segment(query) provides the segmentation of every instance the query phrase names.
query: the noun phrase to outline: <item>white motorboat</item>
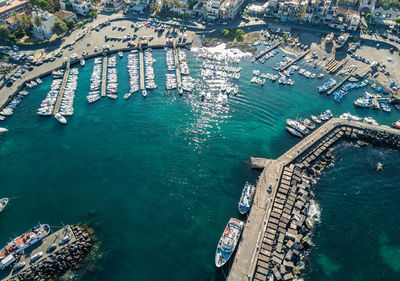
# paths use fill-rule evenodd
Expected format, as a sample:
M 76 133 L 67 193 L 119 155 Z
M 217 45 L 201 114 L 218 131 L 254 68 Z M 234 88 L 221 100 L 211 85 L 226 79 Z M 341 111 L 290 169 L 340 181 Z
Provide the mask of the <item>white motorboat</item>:
M 80 64 L 82 67 L 85 66 L 85 61 L 82 57 L 82 59 L 80 59 Z
M 66 123 L 67 125 L 67 121 L 65 117 L 59 113 L 56 113 L 54 116 L 58 122 L 65 125 Z
M 113 94 L 107 94 L 107 97 L 111 99 L 115 100 L 119 97 L 117 95 Z
M 118 54 L 121 59 L 123 56 L 123 52 L 121 51 L 119 51 Z
M 0 134 L 8 132 L 8 129 L 0 127 Z
M 181 96 L 183 93 L 183 88 L 182 87 L 178 87 L 178 92 Z
M 127 93 L 124 95 L 124 99 L 127 100 L 131 95 L 131 93 Z
M 145 89 L 143 91 L 142 89 L 142 93 L 143 97 L 147 97 L 147 92 Z
M 238 87 L 238 85 L 235 85 L 234 90 L 234 95 L 237 95 L 239 90 Z
M 9 199 L 7 198 L 3 198 L 1 199 L 0 200 L 0 212 L 2 212 L 5 208 L 7 205 L 9 201 Z

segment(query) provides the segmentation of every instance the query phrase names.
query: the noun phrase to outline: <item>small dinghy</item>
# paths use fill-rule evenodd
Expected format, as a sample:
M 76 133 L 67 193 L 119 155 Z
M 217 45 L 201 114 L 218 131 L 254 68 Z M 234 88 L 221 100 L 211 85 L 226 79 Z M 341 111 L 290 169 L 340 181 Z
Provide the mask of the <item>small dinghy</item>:
M 2 212 L 5 208 L 9 201 L 9 199 L 7 198 L 4 198 L 0 199 L 0 212 Z
M 124 99 L 127 100 L 131 95 L 131 93 L 127 93 L 124 95 Z

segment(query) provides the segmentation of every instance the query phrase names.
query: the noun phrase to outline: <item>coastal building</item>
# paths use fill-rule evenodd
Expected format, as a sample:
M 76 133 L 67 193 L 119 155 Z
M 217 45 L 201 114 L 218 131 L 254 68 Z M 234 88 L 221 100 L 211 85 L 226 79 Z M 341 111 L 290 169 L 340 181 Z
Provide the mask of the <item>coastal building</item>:
M 121 0 L 104 0 L 103 3 L 103 10 L 106 12 L 114 12 L 119 11 L 124 8 L 125 4 L 125 1 Z
M 374 12 L 377 0 L 360 0 L 359 9 L 358 9 L 360 14 L 372 13 Z
M 341 30 L 342 31 L 347 31 L 345 30 L 353 31 L 357 30 L 358 27 L 360 23 L 360 17 L 358 11 L 336 7 L 335 8 L 334 6 L 333 11 L 332 19 L 330 20 L 329 27 Z
M 277 14 L 280 20 L 284 22 L 289 21 L 294 21 L 301 20 L 302 12 L 302 7 L 307 2 L 301 2 L 301 0 L 284 0 L 286 1 L 282 1 L 278 2 L 278 6 L 277 7 L 278 9 Z
M 262 3 L 254 4 L 249 5 L 246 9 L 247 12 L 251 15 L 263 15 L 265 13 L 266 9 L 268 6 L 269 2 L 267 2 L 263 4 Z
M 53 34 L 51 30 L 52 26 L 54 25 L 55 19 L 54 15 L 46 11 L 33 11 L 32 13 L 33 25 L 33 33 L 35 37 L 42 40 L 47 39 L 49 39 Z M 35 20 L 36 17 L 38 17 L 42 20 L 40 20 L 40 25 L 37 25 L 37 23 Z
M 331 1 L 321 0 L 309 0 L 305 6 L 304 12 L 302 17 L 304 22 L 307 22 L 315 24 L 325 23 L 326 21 L 330 21 L 332 17 L 331 8 Z
M 4 19 L 12 15 L 13 12 L 17 12 L 15 13 L 26 11 L 29 7 L 29 1 L 27 0 L 0 0 L 0 19 Z
M 88 15 L 87 14 L 93 10 L 92 4 L 88 1 L 82 0 L 61 0 L 60 3 L 60 5 L 61 9 L 65 10 L 67 9 L 67 5 L 70 5 L 72 9 L 72 11 L 79 15 L 84 16 Z
M 220 19 L 225 20 L 231 20 L 235 18 L 235 17 L 238 13 L 242 4 L 243 4 L 244 0 L 224 0 L 221 4 L 219 14 Z
M 70 20 L 72 20 L 77 21 L 77 17 L 75 13 L 70 11 L 64 10 L 60 10 L 53 14 L 56 16 L 67 21 Z
M 207 20 L 213 21 L 219 18 L 219 10 L 221 5 L 221 1 L 219 0 L 207 0 L 204 7 L 207 12 Z

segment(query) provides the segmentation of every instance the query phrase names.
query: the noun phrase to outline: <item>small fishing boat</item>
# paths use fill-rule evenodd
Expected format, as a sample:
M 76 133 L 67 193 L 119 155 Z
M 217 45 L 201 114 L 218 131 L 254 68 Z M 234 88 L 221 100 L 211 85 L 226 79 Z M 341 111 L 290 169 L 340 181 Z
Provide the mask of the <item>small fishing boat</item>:
M 292 135 L 296 137 L 302 138 L 304 135 L 298 131 L 292 128 L 292 127 L 287 126 L 285 127 L 288 132 Z
M 201 91 L 200 94 L 200 99 L 203 100 L 204 100 L 206 95 L 204 91 Z
M 238 204 L 238 208 L 240 213 L 242 214 L 246 214 L 250 209 L 253 201 L 253 199 L 255 192 L 255 186 L 250 184 L 247 182 L 246 182 L 245 186 L 244 186 L 240 200 Z
M 42 80 L 38 77 L 37 76 L 36 81 L 39 85 L 40 84 L 42 83 Z
M 317 78 L 320 79 L 321 79 L 325 76 L 324 75 L 322 72 L 321 74 L 319 74 Z
M 183 88 L 182 87 L 178 87 L 178 92 L 181 96 L 183 93 Z
M 82 67 L 85 66 L 85 61 L 82 57 L 82 59 L 80 59 L 80 64 Z
M 0 134 L 8 132 L 8 129 L 4 128 L 1 128 L 0 126 Z
M 124 99 L 127 100 L 131 95 L 131 93 L 127 93 L 124 95 Z
M 123 58 L 123 52 L 121 51 L 119 51 L 118 54 L 120 58 Z
M 67 125 L 67 121 L 65 117 L 59 113 L 56 113 L 54 116 L 56 120 L 60 123 L 65 125 L 66 123 Z
M 400 129 L 400 120 L 397 121 L 392 124 L 394 128 Z
M 371 117 L 365 117 L 363 120 L 363 122 L 368 124 L 375 125 L 379 125 L 379 123 Z
M 323 121 L 319 120 L 321 119 L 317 117 L 318 116 L 312 115 L 311 114 L 311 118 L 315 123 L 319 124 Z
M 142 93 L 143 97 L 147 97 L 147 92 L 145 89 L 143 91 L 142 89 Z
M 216 252 L 215 257 L 215 263 L 217 267 L 221 267 L 229 260 L 233 253 L 236 247 L 238 241 L 242 232 L 244 224 L 243 222 L 235 218 L 231 218 L 228 223 L 219 241 Z
M 113 94 L 107 94 L 107 97 L 111 99 L 115 100 L 119 97 L 117 95 Z
M 4 198 L 0 199 L 0 212 L 2 212 L 5 208 L 9 201 L 9 199 L 7 198 Z
M 234 90 L 234 95 L 237 95 L 239 90 L 238 87 L 238 85 L 235 85 Z

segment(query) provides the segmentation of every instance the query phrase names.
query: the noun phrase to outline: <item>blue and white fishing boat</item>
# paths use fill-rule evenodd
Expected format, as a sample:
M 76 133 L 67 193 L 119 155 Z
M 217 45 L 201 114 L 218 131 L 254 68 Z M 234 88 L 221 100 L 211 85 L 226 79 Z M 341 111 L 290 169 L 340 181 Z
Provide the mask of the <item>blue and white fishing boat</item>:
M 321 86 L 318 87 L 318 89 L 319 93 L 323 93 L 330 89 L 336 85 L 337 81 L 333 79 L 330 79 L 329 81 L 325 83 Z
M 252 205 L 253 199 L 255 192 L 255 186 L 250 184 L 247 182 L 246 182 L 245 186 L 244 186 L 240 200 L 238 206 L 239 212 L 242 214 L 246 214 L 250 209 Z
M 221 267 L 229 260 L 233 253 L 236 247 L 238 241 L 243 230 L 244 222 L 234 218 L 231 218 L 228 223 L 219 241 L 216 252 L 215 259 L 215 263 L 217 267 Z

